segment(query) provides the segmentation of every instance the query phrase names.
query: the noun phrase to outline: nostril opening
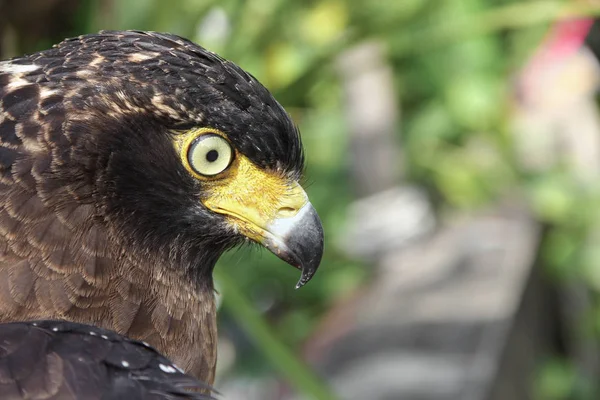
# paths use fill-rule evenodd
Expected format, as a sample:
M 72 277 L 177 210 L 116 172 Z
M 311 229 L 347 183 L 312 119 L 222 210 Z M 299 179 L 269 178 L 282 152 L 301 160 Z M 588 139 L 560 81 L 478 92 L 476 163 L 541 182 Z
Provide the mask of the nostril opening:
M 297 210 L 291 207 L 282 207 L 277 211 L 278 217 L 280 217 L 285 218 L 294 216 L 296 214 Z

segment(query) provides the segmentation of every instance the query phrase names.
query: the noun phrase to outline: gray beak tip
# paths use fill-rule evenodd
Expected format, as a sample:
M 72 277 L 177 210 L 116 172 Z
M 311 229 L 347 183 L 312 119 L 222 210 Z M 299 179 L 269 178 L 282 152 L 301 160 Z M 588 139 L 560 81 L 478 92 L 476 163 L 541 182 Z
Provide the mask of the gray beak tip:
M 268 229 L 274 237 L 266 243 L 266 247 L 283 260 L 296 267 L 302 270 L 302 275 L 295 287 L 299 289 L 311 280 L 318 268 L 322 258 L 324 247 L 324 237 L 322 225 L 317 213 L 313 206 L 308 202 L 300 211 L 297 215 L 284 221 L 279 221 Z

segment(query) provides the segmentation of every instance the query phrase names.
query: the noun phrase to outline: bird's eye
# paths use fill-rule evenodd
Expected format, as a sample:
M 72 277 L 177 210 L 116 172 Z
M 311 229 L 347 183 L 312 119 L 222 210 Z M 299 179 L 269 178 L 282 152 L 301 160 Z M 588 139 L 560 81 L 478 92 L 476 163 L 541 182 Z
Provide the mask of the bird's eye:
M 188 151 L 187 156 L 189 164 L 194 171 L 201 175 L 212 176 L 219 174 L 229 167 L 233 157 L 233 152 L 231 147 L 227 140 L 215 134 L 205 134 L 196 138 L 191 144 Z

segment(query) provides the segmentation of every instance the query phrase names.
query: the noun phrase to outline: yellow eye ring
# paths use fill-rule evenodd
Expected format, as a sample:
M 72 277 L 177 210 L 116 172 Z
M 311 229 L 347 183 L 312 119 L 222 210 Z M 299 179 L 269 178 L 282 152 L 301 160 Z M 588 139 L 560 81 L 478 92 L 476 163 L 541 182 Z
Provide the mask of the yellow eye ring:
M 220 174 L 229 168 L 234 158 L 235 153 L 229 142 L 224 138 L 222 133 L 214 129 L 208 128 L 202 128 L 188 135 L 183 141 L 180 151 L 180 157 L 185 167 L 193 174 L 199 177 L 213 177 Z

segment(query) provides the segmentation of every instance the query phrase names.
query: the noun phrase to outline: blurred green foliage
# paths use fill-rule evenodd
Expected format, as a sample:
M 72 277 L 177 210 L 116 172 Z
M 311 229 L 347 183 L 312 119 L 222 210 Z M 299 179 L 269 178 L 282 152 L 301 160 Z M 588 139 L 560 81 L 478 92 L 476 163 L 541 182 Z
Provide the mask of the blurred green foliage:
M 512 89 L 510 79 L 544 37 L 550 23 L 560 17 L 600 14 L 594 8 L 567 1 L 480 0 L 295 0 L 148 0 L 104 1 L 84 0 L 77 15 L 76 34 L 104 29 L 137 29 L 173 32 L 189 38 L 239 64 L 266 85 L 295 118 L 302 132 L 308 161 L 307 180 L 309 195 L 322 217 L 326 235 L 326 253 L 317 278 L 300 291 L 292 290 L 299 274 L 265 251 L 238 250 L 224 257 L 217 268 L 227 304 L 227 292 L 240 290 L 240 294 L 221 315 L 222 326 L 229 327 L 241 320 L 263 354 L 271 354 L 279 370 L 287 371 L 302 368 L 282 354 L 287 346 L 298 349 L 331 305 L 368 281 L 369 269 L 358 261 L 348 259 L 333 245 L 344 229 L 345 207 L 354 197 L 349 169 L 350 160 L 341 81 L 334 66 L 340 53 L 366 40 L 383 43 L 403 116 L 397 131 L 405 158 L 406 178 L 429 189 L 441 213 L 446 209 L 474 210 L 513 192 L 527 198 L 538 217 L 552 227 L 544 240 L 542 259 L 554 276 L 564 279 L 585 279 L 596 295 L 600 289 L 600 253 L 588 231 L 599 222 L 600 187 L 577 185 L 566 167 L 534 175 L 521 170 L 515 160 L 510 131 Z M 542 369 L 538 385 L 540 399 L 588 398 L 571 365 L 562 361 L 551 361 Z M 253 345 L 240 349 L 239 367 L 247 373 L 268 373 L 271 368 Z M 591 311 L 592 330 L 600 335 L 600 307 Z M 308 391 L 316 398 L 328 397 L 318 383 Z M 307 385 L 315 378 L 306 370 L 297 386 Z M 233 308 L 248 301 L 254 307 L 231 313 Z

